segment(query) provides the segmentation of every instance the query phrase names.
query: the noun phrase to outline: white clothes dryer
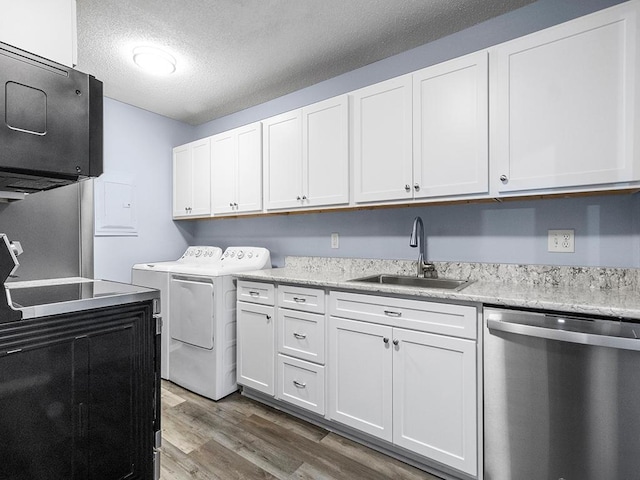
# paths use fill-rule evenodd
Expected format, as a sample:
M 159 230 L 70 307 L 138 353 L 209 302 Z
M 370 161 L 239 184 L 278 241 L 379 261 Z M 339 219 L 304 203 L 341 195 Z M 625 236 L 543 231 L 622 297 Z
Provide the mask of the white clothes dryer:
M 170 273 L 169 295 L 171 320 L 169 354 L 169 377 L 171 381 L 210 399 L 217 400 L 237 390 L 236 375 L 236 284 L 233 274 L 243 271 L 271 268 L 270 252 L 266 248 L 252 247 L 228 247 L 217 264 L 184 266 Z
M 170 324 L 169 291 L 169 272 L 188 265 L 192 266 L 204 264 L 211 264 L 219 261 L 223 253 L 221 248 L 213 246 L 189 246 L 179 259 L 172 261 L 134 264 L 132 268 L 132 284 L 157 289 L 161 294 L 161 313 L 163 324 L 161 339 L 161 377 L 169 380 L 169 350 L 170 336 L 169 332 Z

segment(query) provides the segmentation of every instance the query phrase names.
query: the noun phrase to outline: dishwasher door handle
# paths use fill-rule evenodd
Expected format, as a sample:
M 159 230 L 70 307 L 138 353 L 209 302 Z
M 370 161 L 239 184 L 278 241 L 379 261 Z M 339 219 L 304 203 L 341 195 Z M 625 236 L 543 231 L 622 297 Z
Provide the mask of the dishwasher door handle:
M 493 319 L 489 317 L 487 319 L 487 327 L 491 330 L 538 338 L 592 346 L 598 346 L 629 350 L 640 351 L 640 338 L 636 339 L 601 335 L 592 334 L 580 332 L 553 329 Z

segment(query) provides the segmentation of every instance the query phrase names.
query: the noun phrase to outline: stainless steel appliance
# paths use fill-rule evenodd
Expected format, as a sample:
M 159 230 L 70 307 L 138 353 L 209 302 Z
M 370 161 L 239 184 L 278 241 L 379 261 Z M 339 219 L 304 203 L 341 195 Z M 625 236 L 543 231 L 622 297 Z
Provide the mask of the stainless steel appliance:
M 484 476 L 485 480 L 534 479 L 569 480 L 636 479 L 640 474 L 640 324 L 635 321 L 485 307 L 484 312 Z
M 102 83 L 91 76 L 0 42 L 0 147 L 0 190 L 5 191 L 30 193 L 53 188 L 75 182 L 82 178 L 100 176 L 103 168 L 103 104 Z

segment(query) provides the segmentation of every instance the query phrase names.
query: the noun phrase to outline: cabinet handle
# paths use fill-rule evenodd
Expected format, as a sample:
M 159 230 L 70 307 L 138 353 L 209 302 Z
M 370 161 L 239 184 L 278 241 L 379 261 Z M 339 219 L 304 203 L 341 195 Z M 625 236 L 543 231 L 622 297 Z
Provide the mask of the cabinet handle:
M 508 178 L 506 174 L 505 176 L 504 174 L 499 177 L 499 178 L 501 182 L 506 183 L 508 182 Z
M 306 383 L 300 382 L 296 381 L 298 380 L 293 380 L 293 383 L 295 387 L 300 388 L 306 388 Z
M 389 342 L 389 338 L 388 337 L 384 337 L 383 340 L 384 344 L 387 345 L 388 345 Z
M 393 311 L 387 310 L 384 311 L 385 315 L 386 315 L 390 317 L 399 317 L 403 314 L 400 312 Z
M 259 297 L 259 292 L 255 291 L 249 291 L 249 295 L 253 297 Z
M 306 339 L 307 335 L 305 334 L 299 334 L 301 333 L 294 332 L 293 335 L 296 339 Z
M 306 299 L 305 298 L 297 297 L 293 297 L 294 302 L 299 303 L 305 303 L 306 301 Z
M 408 184 L 405 185 L 405 190 L 406 192 L 410 192 L 411 190 L 411 186 Z
M 270 315 L 266 315 L 266 319 L 269 320 L 271 320 L 271 316 Z
M 420 189 L 420 185 L 417 183 L 415 183 L 414 186 L 415 191 L 419 191 Z
M 393 342 L 394 346 L 398 346 L 399 345 L 399 341 L 398 339 L 394 339 Z

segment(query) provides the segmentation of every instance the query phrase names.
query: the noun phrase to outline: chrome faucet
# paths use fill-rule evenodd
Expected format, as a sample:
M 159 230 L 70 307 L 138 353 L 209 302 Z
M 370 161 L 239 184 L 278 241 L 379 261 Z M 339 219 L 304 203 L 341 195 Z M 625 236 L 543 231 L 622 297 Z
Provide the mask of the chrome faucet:
M 420 216 L 416 216 L 413 222 L 409 245 L 412 247 L 419 247 L 419 253 L 417 263 L 417 277 L 437 278 L 437 272 L 433 263 L 426 262 L 424 228 L 423 222 Z

